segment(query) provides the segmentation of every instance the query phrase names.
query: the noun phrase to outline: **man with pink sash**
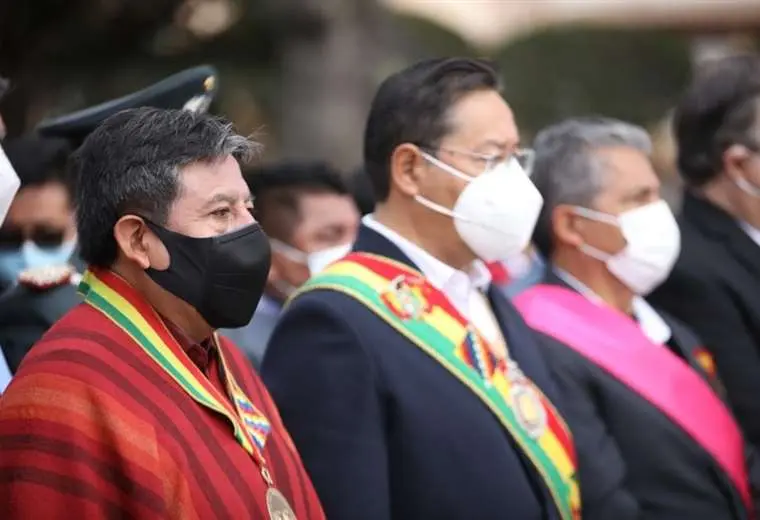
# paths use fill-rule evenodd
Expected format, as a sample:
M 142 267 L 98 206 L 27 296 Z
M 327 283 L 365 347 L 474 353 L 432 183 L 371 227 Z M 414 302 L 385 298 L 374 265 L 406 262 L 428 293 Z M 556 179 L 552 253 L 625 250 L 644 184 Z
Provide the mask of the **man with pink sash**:
M 655 520 L 734 520 L 755 518 L 751 474 L 756 466 L 736 422 L 722 398 L 722 388 L 711 357 L 688 327 L 652 308 L 643 298 L 667 277 L 680 251 L 680 233 L 669 207 L 660 195 L 660 184 L 648 158 L 652 146 L 644 129 L 609 118 L 570 119 L 549 128 L 537 135 L 533 179 L 545 201 L 533 238 L 550 263 L 542 283 L 520 294 L 514 301 L 528 324 L 539 333 L 539 345 L 567 402 L 566 416 L 577 443 L 584 520 L 610 519 L 610 509 L 627 511 L 625 518 Z

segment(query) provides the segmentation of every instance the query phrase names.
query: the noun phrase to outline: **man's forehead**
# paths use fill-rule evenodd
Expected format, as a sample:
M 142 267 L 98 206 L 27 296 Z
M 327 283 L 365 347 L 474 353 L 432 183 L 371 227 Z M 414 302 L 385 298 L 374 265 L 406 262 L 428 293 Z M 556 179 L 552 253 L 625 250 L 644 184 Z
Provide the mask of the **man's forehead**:
M 603 185 L 607 188 L 622 191 L 659 186 L 659 179 L 647 154 L 642 151 L 630 146 L 603 147 L 596 151 L 597 155 L 602 161 L 602 167 L 604 171 L 604 181 Z
M 469 94 L 460 99 L 449 111 L 448 120 L 451 138 L 466 141 L 470 144 L 479 146 L 492 145 L 502 147 L 511 147 L 519 142 L 519 133 L 512 110 L 497 91 L 478 91 Z
M 239 165 L 235 159 L 231 156 L 218 161 L 193 163 L 182 168 L 178 185 L 179 190 L 178 197 L 204 203 L 215 201 L 222 202 L 226 199 L 238 199 L 242 197 L 250 198 L 250 191 L 242 176 Z

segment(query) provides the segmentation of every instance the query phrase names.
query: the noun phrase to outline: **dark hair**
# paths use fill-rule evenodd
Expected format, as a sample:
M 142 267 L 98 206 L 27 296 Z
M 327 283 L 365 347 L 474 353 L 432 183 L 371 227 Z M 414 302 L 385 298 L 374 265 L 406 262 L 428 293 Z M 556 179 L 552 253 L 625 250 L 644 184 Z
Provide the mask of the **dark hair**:
M 279 162 L 254 168 L 246 174 L 246 180 L 255 199 L 255 207 L 256 217 L 265 232 L 272 237 L 287 241 L 300 221 L 300 202 L 304 195 L 314 193 L 332 193 L 340 195 L 349 195 L 350 191 L 339 171 L 325 162 Z
M 723 152 L 733 144 L 744 144 L 756 150 L 760 144 L 749 135 L 756 121 L 758 97 L 760 93 L 760 57 L 753 55 L 740 55 L 722 59 L 707 66 L 697 74 L 675 111 L 674 128 L 678 149 L 678 166 L 682 177 L 688 185 L 698 187 L 714 179 L 722 170 Z
M 10 81 L 6 78 L 0 76 L 0 102 L 2 99 L 9 90 L 10 88 Z
M 110 267 L 116 258 L 117 247 L 112 228 L 123 215 L 132 213 L 144 216 L 159 224 L 165 223 L 171 206 L 179 192 L 179 172 L 183 166 L 200 161 L 211 162 L 231 155 L 245 164 L 258 150 L 258 145 L 235 133 L 230 123 L 214 116 L 183 110 L 170 110 L 151 108 L 139 108 L 120 112 L 110 117 L 91 133 L 72 157 L 71 169 L 75 190 L 76 216 L 81 258 L 91 266 Z
M 372 103 L 364 135 L 364 152 L 365 168 L 372 182 L 376 200 L 383 201 L 387 199 L 390 189 L 390 159 L 394 150 L 403 143 L 411 143 L 435 149 L 450 130 L 447 119 L 449 109 L 463 96 L 476 90 L 499 89 L 499 81 L 494 66 L 486 60 L 463 58 L 438 58 L 419 62 L 387 78 L 380 86 Z
M 50 182 L 60 182 L 68 186 L 66 171 L 67 160 L 73 151 L 70 141 L 59 138 L 47 138 L 34 135 L 28 135 L 7 140 L 2 145 L 9 160 L 20 179 L 21 187 L 44 184 Z

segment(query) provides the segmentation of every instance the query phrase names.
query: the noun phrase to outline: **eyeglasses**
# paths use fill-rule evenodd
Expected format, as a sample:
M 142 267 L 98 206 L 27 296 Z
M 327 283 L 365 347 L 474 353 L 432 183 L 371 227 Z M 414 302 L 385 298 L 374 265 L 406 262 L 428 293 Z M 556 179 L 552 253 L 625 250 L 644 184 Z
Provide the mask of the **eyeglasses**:
M 534 153 L 533 149 L 523 148 L 517 149 L 509 153 L 487 154 L 447 147 L 440 147 L 436 150 L 429 147 L 419 147 L 428 153 L 435 154 L 439 151 L 443 151 L 451 154 L 464 156 L 473 160 L 483 166 L 483 171 L 487 171 L 499 164 L 514 159 L 518 162 L 529 177 L 532 172 Z
M 30 240 L 40 247 L 56 247 L 62 244 L 64 240 L 65 230 L 40 225 L 32 228 L 26 231 L 16 227 L 10 227 L 8 226 L 0 228 L 0 248 L 20 248 L 26 240 Z

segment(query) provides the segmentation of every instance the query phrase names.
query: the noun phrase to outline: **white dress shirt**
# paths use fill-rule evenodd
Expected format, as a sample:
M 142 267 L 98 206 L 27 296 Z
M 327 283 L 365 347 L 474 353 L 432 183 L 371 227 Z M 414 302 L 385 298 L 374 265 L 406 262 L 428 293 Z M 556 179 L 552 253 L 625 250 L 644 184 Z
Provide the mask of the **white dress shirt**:
M 672 332 L 669 326 L 651 305 L 643 298 L 639 296 L 634 296 L 632 303 L 632 311 L 642 331 L 652 342 L 663 345 L 671 338 Z M 553 267 L 555 274 L 571 287 L 590 300 L 598 304 L 606 304 L 603 299 L 587 286 L 581 282 L 576 278 L 560 268 Z
M 760 230 L 749 224 L 742 221 L 738 221 L 740 226 L 751 239 L 754 242 L 760 247 Z
M 491 282 L 491 275 L 485 264 L 478 260 L 474 261 L 467 272 L 453 268 L 436 258 L 420 247 L 374 219 L 373 214 L 368 214 L 361 220 L 364 225 L 380 234 L 399 248 L 417 267 L 432 285 L 443 293 L 464 318 L 471 322 L 488 341 L 496 344 L 503 343 L 503 336 L 498 325 L 493 318 L 493 313 L 483 293 Z

